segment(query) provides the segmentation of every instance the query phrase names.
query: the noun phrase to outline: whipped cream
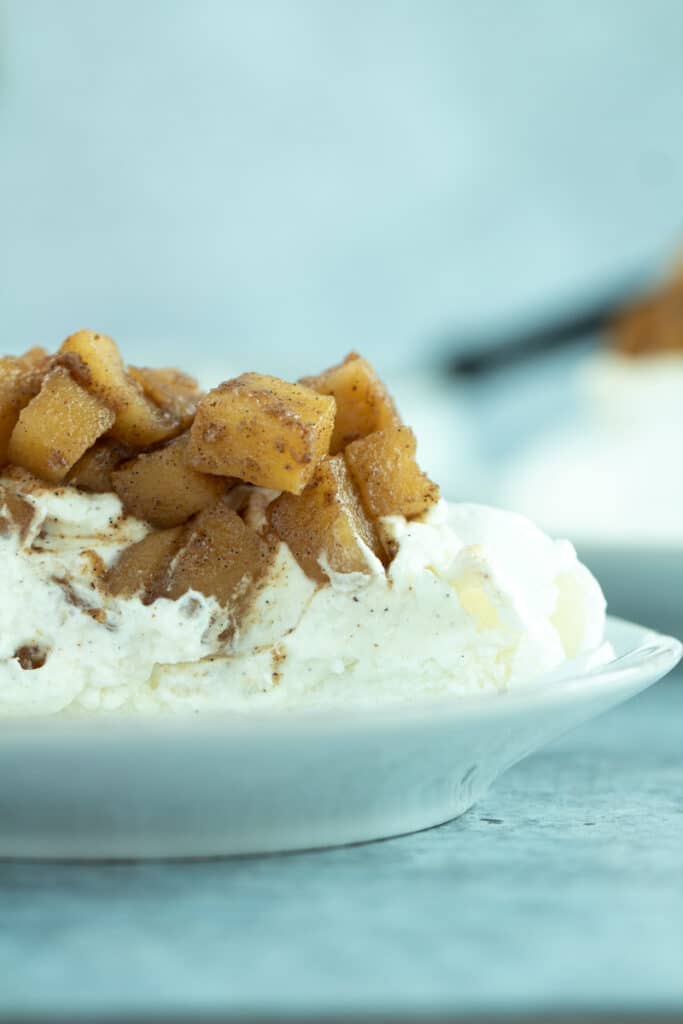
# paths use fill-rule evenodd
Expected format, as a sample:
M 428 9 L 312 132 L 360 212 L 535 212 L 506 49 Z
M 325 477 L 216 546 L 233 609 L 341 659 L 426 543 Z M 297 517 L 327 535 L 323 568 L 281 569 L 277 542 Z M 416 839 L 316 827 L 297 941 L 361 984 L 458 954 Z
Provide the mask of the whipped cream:
M 0 716 L 53 713 L 290 709 L 326 706 L 355 707 L 448 694 L 503 691 L 579 660 L 583 665 L 603 662 L 612 653 L 603 642 L 605 602 L 599 586 L 566 541 L 552 541 L 523 516 L 483 506 L 440 503 L 420 522 L 390 517 L 381 524 L 397 553 L 386 572 L 377 559 L 368 559 L 368 574 L 329 574 L 329 585 L 319 586 L 306 577 L 284 543 L 246 614 L 225 647 L 227 613 L 213 599 L 192 591 L 176 601 L 160 599 L 146 606 L 137 598 L 112 598 L 98 586 L 98 576 L 128 544 L 145 536 L 148 526 L 125 514 L 116 495 L 88 495 L 66 487 L 33 489 L 25 495 L 36 511 L 31 528 L 22 538 L 17 529 L 6 530 L 0 540 L 3 585 L 0 594 Z M 16 653 L 22 649 L 38 650 L 45 661 L 37 667 L 25 668 Z M 271 495 L 256 491 L 250 520 L 257 525 Z

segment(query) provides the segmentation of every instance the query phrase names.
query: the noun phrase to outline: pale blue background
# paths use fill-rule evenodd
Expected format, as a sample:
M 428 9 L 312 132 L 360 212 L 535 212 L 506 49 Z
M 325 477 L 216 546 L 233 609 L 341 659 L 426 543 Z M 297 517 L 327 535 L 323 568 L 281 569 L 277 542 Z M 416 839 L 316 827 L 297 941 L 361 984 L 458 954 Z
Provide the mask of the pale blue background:
M 151 360 L 192 344 L 196 360 L 219 357 L 233 365 L 298 373 L 358 345 L 388 369 L 428 353 L 450 327 L 496 324 L 560 303 L 667 256 L 683 225 L 683 4 L 676 0 L 427 0 L 320 0 L 241 2 L 154 0 L 6 0 L 0 6 L 0 326 L 7 349 L 38 340 L 52 345 L 81 324 L 112 332 L 129 352 L 142 343 Z

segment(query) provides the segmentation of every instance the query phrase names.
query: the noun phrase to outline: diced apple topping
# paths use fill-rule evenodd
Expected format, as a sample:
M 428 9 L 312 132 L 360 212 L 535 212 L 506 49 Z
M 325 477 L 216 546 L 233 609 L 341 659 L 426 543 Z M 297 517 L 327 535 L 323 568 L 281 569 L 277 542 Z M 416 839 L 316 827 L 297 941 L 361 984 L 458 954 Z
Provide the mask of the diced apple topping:
M 51 360 L 49 353 L 42 346 L 33 346 L 20 356 L 16 357 L 3 357 L 6 358 L 13 358 L 27 371 L 34 370 L 44 375 L 49 367 Z
M 334 422 L 335 404 L 333 398 L 319 394 L 303 385 L 291 384 L 273 377 L 248 372 L 213 389 L 200 401 L 192 428 L 188 457 L 192 466 L 204 472 L 233 477 L 267 488 L 299 494 L 311 479 L 319 462 L 328 453 Z
M 149 603 L 159 596 L 166 587 L 168 568 L 182 541 L 184 530 L 181 526 L 174 528 L 150 532 L 142 540 L 131 545 L 124 550 L 105 576 L 104 584 L 107 591 L 113 595 L 125 597 L 139 596 L 145 603 Z
M 273 561 L 274 549 L 264 539 L 248 528 L 241 518 L 222 500 L 203 510 L 188 527 L 186 539 L 172 564 L 163 596 L 177 598 L 189 590 L 196 590 L 208 596 L 214 596 L 222 606 L 244 606 L 252 586 L 262 575 Z
M 369 363 L 353 351 L 341 363 L 326 370 L 316 376 L 301 378 L 301 383 L 322 394 L 334 397 L 336 404 L 335 423 L 329 452 L 334 455 L 341 451 L 350 443 L 371 433 L 400 423 L 399 417 L 389 393 Z
M 44 377 L 49 365 L 49 357 L 42 348 L 33 348 L 22 356 L 8 356 L 0 358 L 0 465 L 4 465 L 8 459 L 8 446 L 10 437 L 22 410 L 39 391 Z
M 86 389 L 115 411 L 115 421 L 111 430 L 112 436 L 125 444 L 138 449 L 156 444 L 177 435 L 182 429 L 180 421 L 168 411 L 157 406 L 147 398 L 140 384 L 128 374 L 116 344 L 110 337 L 87 330 L 82 330 L 66 339 L 60 348 L 57 358 Z
M 10 439 L 8 450 L 9 459 L 15 464 L 26 468 L 43 479 L 59 483 L 88 448 L 111 427 L 114 421 L 114 413 L 109 407 L 78 384 L 64 367 L 56 366 L 46 377 L 40 391 L 21 412 Z
M 227 479 L 198 472 L 185 462 L 189 438 L 187 433 L 171 441 L 163 447 L 141 454 L 119 466 L 111 475 L 113 488 L 121 499 L 127 511 L 159 528 L 169 528 L 184 523 L 193 515 L 216 501 L 227 486 Z
M 146 396 L 157 406 L 176 419 L 183 430 L 188 428 L 194 418 L 197 405 L 202 395 L 198 382 L 192 377 L 175 368 L 150 368 L 129 366 L 128 371 L 132 379 L 139 384 Z
M 338 455 L 320 462 L 312 481 L 300 495 L 283 494 L 268 507 L 267 514 L 269 523 L 276 535 L 288 545 L 297 560 L 308 576 L 320 582 L 328 580 L 322 566 L 341 573 L 369 572 L 369 551 L 381 558 L 381 550 L 375 529 L 363 510 L 347 469 L 343 456 Z
M 179 370 L 126 367 L 115 342 L 106 335 L 84 330 L 67 337 L 54 358 L 41 349 L 0 359 L 0 464 L 4 466 L 0 491 L 0 530 L 26 530 L 33 509 L 20 495 L 64 482 L 88 492 L 118 494 L 126 512 L 148 522 L 152 532 L 125 550 L 103 578 L 103 585 L 111 595 L 175 599 L 192 589 L 215 598 L 233 614 L 241 613 L 258 587 L 266 587 L 280 542 L 286 544 L 310 579 L 323 586 L 331 573 L 370 573 L 393 555 L 383 540 L 382 516 L 418 517 L 438 500 L 438 488 L 417 468 L 415 435 L 400 420 L 389 394 L 368 362 L 354 352 L 339 364 L 295 384 L 256 373 L 245 373 L 202 395 L 196 381 Z
M 109 438 L 103 438 L 87 451 L 72 468 L 67 477 L 67 482 L 83 490 L 95 493 L 104 493 L 114 490 L 111 477 L 112 472 L 118 465 L 131 456 L 131 450 L 119 442 Z
M 358 489 L 365 509 L 374 520 L 384 516 L 397 515 L 413 518 L 420 515 L 437 502 L 439 497 L 439 489 L 419 468 L 415 460 L 416 440 L 412 431 L 405 426 L 377 432 L 351 443 L 345 450 L 345 457 L 352 477 Z

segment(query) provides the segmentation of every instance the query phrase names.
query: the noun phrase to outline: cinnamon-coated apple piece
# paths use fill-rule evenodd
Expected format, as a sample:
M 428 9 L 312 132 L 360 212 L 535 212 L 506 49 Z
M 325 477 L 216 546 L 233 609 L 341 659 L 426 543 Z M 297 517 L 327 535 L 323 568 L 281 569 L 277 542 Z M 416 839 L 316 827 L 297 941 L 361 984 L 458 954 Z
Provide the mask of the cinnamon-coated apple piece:
M 66 368 L 58 365 L 48 373 L 39 392 L 21 412 L 10 438 L 7 454 L 11 462 L 27 469 L 42 479 L 55 483 L 64 480 L 71 468 L 91 445 L 111 428 L 115 418 L 112 410 L 73 379 Z
M 334 429 L 330 445 L 330 453 L 334 455 L 343 450 L 350 442 L 374 432 L 401 423 L 393 402 L 386 388 L 369 363 L 357 353 L 352 352 L 339 364 L 329 368 L 316 376 L 301 378 L 301 383 L 322 394 L 333 396 L 336 403 L 336 411 Z
M 247 372 L 214 388 L 200 401 L 192 427 L 188 458 L 191 465 L 200 471 L 237 478 L 267 488 L 299 494 L 311 479 L 318 464 L 328 452 L 334 423 L 335 402 L 333 398 L 321 395 L 302 385 L 289 383 L 274 377 Z
M 181 548 L 173 561 L 163 596 L 177 598 L 190 589 L 213 597 L 224 607 L 241 608 L 248 599 L 251 587 L 266 571 L 274 558 L 274 547 L 248 527 L 236 512 L 220 499 L 212 506 L 204 510 L 188 525 L 186 537 Z
M 175 368 L 153 368 L 129 366 L 128 371 L 132 379 L 140 385 L 145 395 L 157 406 L 177 419 L 183 431 L 189 427 L 194 417 L 202 392 L 196 379 Z
M 104 493 L 113 491 L 111 476 L 113 470 L 125 460 L 131 458 L 132 452 L 128 447 L 113 439 L 105 437 L 96 442 L 78 461 L 70 471 L 66 479 L 68 483 L 83 490 L 94 493 Z
M 39 391 L 43 380 L 49 366 L 49 357 L 43 348 L 33 348 L 21 356 L 6 356 L 0 358 L 0 466 L 7 462 L 9 440 L 22 410 Z
M 420 515 L 439 500 L 439 488 L 419 468 L 416 461 L 416 440 L 412 430 L 404 426 L 376 432 L 351 443 L 345 450 L 344 456 L 366 512 L 375 520 L 383 516 L 400 515 L 410 518 Z
M 139 596 L 145 603 L 149 603 L 160 595 L 166 584 L 166 579 L 169 565 L 180 546 L 184 533 L 183 526 L 169 529 L 151 531 L 140 541 L 126 547 L 104 577 L 104 585 L 107 591 L 114 596 L 125 597 Z
M 323 584 L 328 578 L 322 566 L 341 573 L 369 572 L 369 551 L 381 558 L 382 552 L 374 526 L 362 508 L 342 455 L 338 455 L 320 462 L 312 481 L 300 495 L 283 494 L 268 506 L 267 513 L 268 522 L 277 536 L 288 545 L 300 565 L 309 577 Z
M 166 410 L 158 407 L 146 396 L 141 385 L 128 374 L 117 345 L 110 337 L 88 330 L 81 330 L 67 338 L 60 347 L 57 357 L 58 362 L 67 367 L 80 384 L 112 409 L 116 415 L 111 431 L 113 437 L 134 449 L 144 448 L 164 441 L 180 433 L 182 429 L 179 419 Z
M 229 485 L 225 478 L 200 473 L 187 463 L 186 458 L 189 435 L 185 433 L 162 447 L 139 455 L 116 468 L 111 475 L 113 488 L 120 498 L 127 512 L 147 521 L 157 528 L 166 528 L 182 524 L 197 512 L 216 501 Z

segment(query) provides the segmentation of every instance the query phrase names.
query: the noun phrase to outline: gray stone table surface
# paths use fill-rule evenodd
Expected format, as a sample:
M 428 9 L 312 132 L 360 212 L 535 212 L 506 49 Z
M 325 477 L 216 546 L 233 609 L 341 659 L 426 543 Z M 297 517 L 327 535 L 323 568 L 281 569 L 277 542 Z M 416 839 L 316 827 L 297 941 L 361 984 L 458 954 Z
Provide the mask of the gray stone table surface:
M 197 863 L 81 865 L 0 863 L 0 1019 L 21 1012 L 39 1017 L 112 1015 L 217 1017 L 401 1012 L 408 1015 L 556 1011 L 644 1011 L 649 1021 L 657 1011 L 683 1013 L 683 675 L 679 674 L 512 769 L 470 813 L 443 827 L 394 840 L 324 852 Z

